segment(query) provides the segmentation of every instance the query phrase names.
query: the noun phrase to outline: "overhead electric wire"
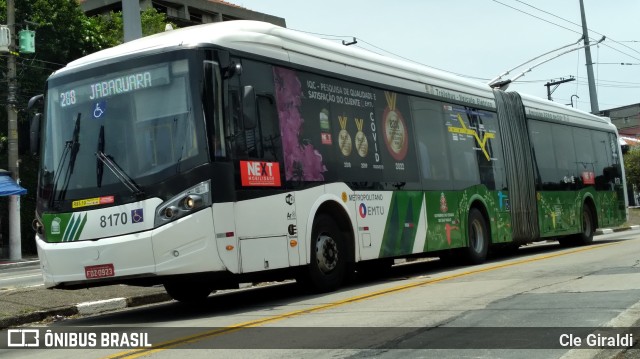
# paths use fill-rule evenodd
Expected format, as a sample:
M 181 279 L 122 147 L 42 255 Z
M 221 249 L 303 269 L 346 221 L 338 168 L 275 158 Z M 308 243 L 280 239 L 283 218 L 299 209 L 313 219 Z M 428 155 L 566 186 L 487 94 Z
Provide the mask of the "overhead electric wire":
M 474 79 L 482 81 L 487 81 L 488 79 L 473 76 L 457 73 L 447 70 L 439 68 L 416 61 L 402 56 L 379 47 L 364 40 L 364 39 L 352 36 L 340 35 L 335 35 L 319 33 L 312 32 L 296 29 L 291 29 L 299 32 L 304 33 L 325 37 L 326 40 L 337 41 L 347 39 L 356 39 L 360 42 L 364 43 L 378 50 L 386 53 L 409 62 L 428 67 L 440 71 L 467 78 Z M 360 48 L 367 51 L 383 56 L 383 55 L 372 50 L 361 46 L 356 45 L 356 47 Z
M 566 27 L 561 25 L 545 19 L 527 12 L 523 10 L 517 8 L 506 4 L 497 0 L 491 0 L 493 1 L 504 6 L 525 14 L 558 27 L 562 28 L 575 33 L 582 35 L 582 32 L 577 31 Z
M 467 75 L 446 70 L 418 62 L 394 53 L 379 47 L 368 42 L 363 39 L 352 36 L 324 34 L 297 30 L 298 31 L 320 36 L 327 37 L 331 40 L 355 39 L 369 46 L 398 58 L 448 73 L 467 78 L 483 81 L 487 81 L 488 79 L 476 76 Z M 577 34 L 582 35 L 582 32 L 570 28 L 549 20 L 545 19 L 513 6 L 504 3 L 498 0 L 491 0 L 499 4 L 537 19 L 555 26 Z M 554 17 L 573 25 L 581 28 L 581 25 L 529 4 L 521 0 L 513 0 L 543 13 Z M 612 47 L 605 43 L 600 44 L 610 49 L 632 58 L 640 61 L 640 59 L 619 49 Z M 635 52 L 640 52 L 607 36 L 607 38 L 608 40 L 630 49 Z M 358 47 L 377 54 L 381 55 L 381 54 L 361 46 Z M 606 36 L 596 31 L 590 29 L 588 30 L 602 36 Z M 526 81 L 517 81 L 522 82 Z
M 582 35 L 582 32 L 568 28 L 557 23 L 547 20 L 535 15 L 525 11 L 509 5 L 497 0 L 492 0 L 492 1 L 522 13 L 553 25 L 567 30 Z M 578 27 L 582 27 L 582 25 L 578 24 L 546 11 L 538 8 L 520 0 L 513 0 L 525 5 L 544 13 L 555 17 Z M 640 51 L 636 50 L 632 48 L 627 45 L 620 43 L 612 38 L 596 31 L 588 28 L 588 31 L 595 33 L 601 36 L 606 36 L 609 41 L 616 43 L 620 45 L 640 54 Z M 612 47 L 606 43 L 600 44 L 613 50 L 637 60 L 640 60 L 640 59 L 621 50 Z
M 544 10 L 540 9 L 521 0 L 513 0 L 530 7 L 536 10 L 552 16 L 564 21 L 572 24 L 579 27 L 582 27 L 582 25 L 571 21 L 551 13 Z M 612 38 L 592 29 L 588 29 L 588 30 L 601 36 L 606 36 L 608 40 L 621 45 L 631 50 L 640 54 L 640 51 L 639 51 L 619 42 L 621 41 L 617 41 Z

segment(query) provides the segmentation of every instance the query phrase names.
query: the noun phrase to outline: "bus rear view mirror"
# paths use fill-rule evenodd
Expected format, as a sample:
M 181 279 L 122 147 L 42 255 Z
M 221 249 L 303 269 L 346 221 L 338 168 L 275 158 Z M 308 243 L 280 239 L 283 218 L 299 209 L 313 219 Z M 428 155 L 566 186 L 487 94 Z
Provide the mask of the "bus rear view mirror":
M 628 151 L 629 153 L 629 147 L 631 146 L 627 145 L 622 145 L 620 146 L 621 150 L 621 151 L 623 155 L 627 153 Z
M 30 125 L 30 151 L 34 156 L 39 152 L 40 136 L 40 125 L 42 114 L 37 112 L 32 119 Z M 28 102 L 26 110 L 28 111 L 38 104 L 42 103 L 44 96 L 43 94 L 38 94 L 40 95 L 33 96 Z
M 39 152 L 40 136 L 40 125 L 42 114 L 37 112 L 31 120 L 30 129 L 30 151 L 34 156 Z
M 44 95 L 42 94 L 38 94 L 40 95 L 33 96 L 28 102 L 27 109 L 26 109 L 27 111 L 31 109 L 34 105 L 42 100 Z
M 256 99 L 255 92 L 253 86 L 244 86 L 243 103 L 243 121 L 244 129 L 247 130 L 253 129 L 257 127 L 256 110 Z

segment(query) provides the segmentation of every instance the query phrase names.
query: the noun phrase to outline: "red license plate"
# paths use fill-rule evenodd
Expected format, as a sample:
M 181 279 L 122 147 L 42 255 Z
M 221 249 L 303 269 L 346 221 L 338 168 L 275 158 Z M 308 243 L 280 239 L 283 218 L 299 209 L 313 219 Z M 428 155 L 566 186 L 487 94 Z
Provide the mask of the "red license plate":
M 114 267 L 112 263 L 106 264 L 90 266 L 85 266 L 85 275 L 87 279 L 93 279 L 98 278 L 111 277 L 115 275 Z

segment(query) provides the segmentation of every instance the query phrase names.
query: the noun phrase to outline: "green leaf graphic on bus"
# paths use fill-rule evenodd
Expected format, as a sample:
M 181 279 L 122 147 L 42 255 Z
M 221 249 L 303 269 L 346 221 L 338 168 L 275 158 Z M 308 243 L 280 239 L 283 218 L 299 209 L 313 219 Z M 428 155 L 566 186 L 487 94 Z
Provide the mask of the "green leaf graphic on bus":
M 58 214 L 44 214 L 43 221 L 45 229 L 45 235 L 48 242 L 63 242 L 76 241 L 79 239 L 82 232 L 87 221 L 87 213 L 62 213 Z

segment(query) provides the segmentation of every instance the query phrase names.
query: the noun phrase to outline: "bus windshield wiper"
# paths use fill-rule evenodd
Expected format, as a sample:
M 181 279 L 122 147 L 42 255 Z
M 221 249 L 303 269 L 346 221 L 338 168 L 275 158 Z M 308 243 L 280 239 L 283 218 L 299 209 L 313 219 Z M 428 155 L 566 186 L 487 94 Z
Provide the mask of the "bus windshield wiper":
M 70 178 L 73 173 L 75 163 L 80 146 L 79 141 L 80 124 L 81 118 L 81 113 L 78 113 L 71 139 L 70 141 L 66 141 L 64 149 L 62 153 L 54 177 L 53 186 L 53 193 L 51 197 L 50 205 L 53 207 L 55 200 L 55 192 L 57 189 L 58 180 L 60 179 L 60 174 L 65 162 L 66 156 L 70 153 L 69 163 L 66 170 L 62 188 L 58 195 L 58 201 L 64 200 L 68 186 L 69 186 Z
M 98 158 L 97 157 L 96 162 L 97 187 L 101 189 L 103 174 L 104 162 Z M 104 126 L 101 126 L 100 129 L 97 150 L 96 155 L 99 153 L 104 153 Z
M 104 126 L 101 126 L 98 142 L 98 148 L 96 153 L 97 161 L 97 175 L 98 187 L 101 187 L 103 171 L 103 165 L 105 165 L 130 191 L 138 197 L 142 196 L 144 192 L 126 172 L 115 162 L 111 156 L 104 153 L 105 140 L 104 137 Z

